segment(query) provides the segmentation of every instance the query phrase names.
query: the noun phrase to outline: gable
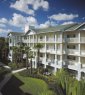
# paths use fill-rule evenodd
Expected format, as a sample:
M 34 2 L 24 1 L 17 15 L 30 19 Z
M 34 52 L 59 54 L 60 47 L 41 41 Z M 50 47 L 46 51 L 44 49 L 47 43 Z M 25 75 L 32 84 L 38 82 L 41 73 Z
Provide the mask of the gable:
M 24 35 L 34 35 L 35 33 L 35 31 L 31 30 L 30 30 Z

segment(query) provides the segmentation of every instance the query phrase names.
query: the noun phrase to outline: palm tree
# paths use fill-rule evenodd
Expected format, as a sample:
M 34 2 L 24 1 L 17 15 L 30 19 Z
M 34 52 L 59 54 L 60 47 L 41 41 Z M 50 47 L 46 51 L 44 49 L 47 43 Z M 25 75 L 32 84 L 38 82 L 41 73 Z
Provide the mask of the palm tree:
M 18 45 L 19 50 L 20 54 L 19 57 L 20 55 L 19 59 L 20 58 L 22 64 L 23 62 L 23 57 L 25 44 L 21 42 L 19 42 Z
M 26 46 L 25 46 L 24 50 L 26 55 L 26 67 L 28 70 L 28 60 L 29 56 L 27 55 L 29 55 L 31 50 L 30 47 Z
M 33 53 L 31 50 L 29 56 L 30 60 L 31 70 L 31 75 L 32 73 L 32 58 L 34 58 Z
M 13 62 L 17 64 L 18 53 L 18 49 L 17 46 L 13 46 L 12 48 L 13 52 Z
M 40 49 L 44 47 L 43 46 L 41 43 L 37 43 L 34 47 L 36 50 L 37 48 L 37 65 L 39 68 L 39 64 L 40 54 Z

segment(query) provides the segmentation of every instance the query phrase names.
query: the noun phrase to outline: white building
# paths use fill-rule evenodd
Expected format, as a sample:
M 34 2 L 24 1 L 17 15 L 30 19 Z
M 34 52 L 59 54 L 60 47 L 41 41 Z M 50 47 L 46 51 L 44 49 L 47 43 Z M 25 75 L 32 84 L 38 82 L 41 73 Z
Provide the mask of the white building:
M 27 44 L 33 51 L 34 52 L 36 52 L 37 51 L 33 48 L 36 43 L 42 43 L 44 47 L 40 50 L 41 55 L 40 60 L 46 69 L 46 67 L 48 67 L 53 71 L 51 72 L 55 72 L 63 67 L 65 67 L 69 69 L 72 73 L 76 75 L 76 76 L 79 81 L 81 77 L 82 78 L 85 77 L 85 25 L 84 23 L 82 24 L 73 24 L 65 25 L 61 25 L 54 27 L 50 27 L 42 29 L 30 29 L 25 33 L 21 33 L 11 32 L 8 34 L 9 38 L 9 43 L 10 55 L 9 57 L 11 61 L 12 59 L 12 52 L 11 48 L 12 46 L 16 46 L 18 42 L 22 42 Z M 36 67 L 36 56 L 33 61 L 33 66 Z M 25 34 L 25 38 L 24 36 Z

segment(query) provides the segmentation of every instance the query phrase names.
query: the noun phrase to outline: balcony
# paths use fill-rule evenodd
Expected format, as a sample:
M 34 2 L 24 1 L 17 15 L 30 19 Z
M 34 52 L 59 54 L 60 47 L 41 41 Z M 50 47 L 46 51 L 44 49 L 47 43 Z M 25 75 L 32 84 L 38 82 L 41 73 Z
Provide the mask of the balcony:
M 55 62 L 55 58 L 54 60 L 48 59 L 46 61 L 49 66 L 54 66 Z
M 85 68 L 85 63 L 80 63 L 82 64 L 82 68 Z
M 62 41 L 61 37 L 60 39 L 59 37 L 56 42 L 59 43 L 63 42 Z
M 81 50 L 81 55 L 84 56 L 85 56 L 85 50 Z
M 79 51 L 75 49 L 67 49 L 67 53 L 72 55 L 76 55 L 79 54 Z
M 46 43 L 55 43 L 55 39 L 51 38 L 47 40 L 46 39 Z
M 81 37 L 80 40 L 81 43 L 85 43 L 85 37 Z
M 32 39 L 30 39 L 30 43 L 34 43 L 34 40 Z
M 45 50 L 47 49 L 44 48 L 40 49 L 40 51 L 41 52 L 45 53 L 47 51 Z
M 61 49 L 57 49 L 57 54 L 61 54 L 62 53 Z
M 66 42 L 71 43 L 78 43 L 79 41 L 79 39 L 77 38 L 66 38 Z
M 78 64 L 77 66 L 78 62 L 77 61 L 73 61 L 69 60 L 67 62 L 69 70 L 70 69 L 77 70 L 77 68 Z
M 38 43 L 45 43 L 45 39 L 38 39 Z
M 45 50 L 47 51 L 47 53 L 57 54 L 56 53 L 56 51 L 55 50 L 50 48 L 50 49 Z

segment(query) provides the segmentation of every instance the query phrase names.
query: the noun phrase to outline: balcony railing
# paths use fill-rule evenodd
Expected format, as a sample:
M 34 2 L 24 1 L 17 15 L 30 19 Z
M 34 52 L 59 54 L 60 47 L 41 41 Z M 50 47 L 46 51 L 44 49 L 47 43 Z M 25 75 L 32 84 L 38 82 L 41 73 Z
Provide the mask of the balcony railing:
M 38 39 L 38 42 L 41 43 L 45 43 L 45 39 Z
M 81 50 L 81 55 L 85 56 L 85 50 Z
M 51 53 L 55 53 L 57 52 L 53 49 L 50 48 L 46 50 L 47 52 Z
M 55 39 L 51 38 L 45 41 L 48 43 L 54 43 L 55 41 Z
M 85 37 L 81 37 L 80 40 L 81 43 L 85 43 Z
M 80 41 L 79 40 L 78 38 L 66 38 L 66 42 L 72 43 L 76 43 Z
M 67 61 L 68 65 L 77 65 L 78 62 L 77 61 L 73 61 L 69 60 Z
M 78 50 L 72 49 L 67 49 L 67 53 L 70 54 L 78 54 L 80 52 Z
M 85 63 L 81 63 L 82 65 L 81 64 L 82 68 L 85 68 Z
M 55 59 L 53 60 L 47 59 L 46 61 L 48 64 L 49 65 L 55 64 Z

